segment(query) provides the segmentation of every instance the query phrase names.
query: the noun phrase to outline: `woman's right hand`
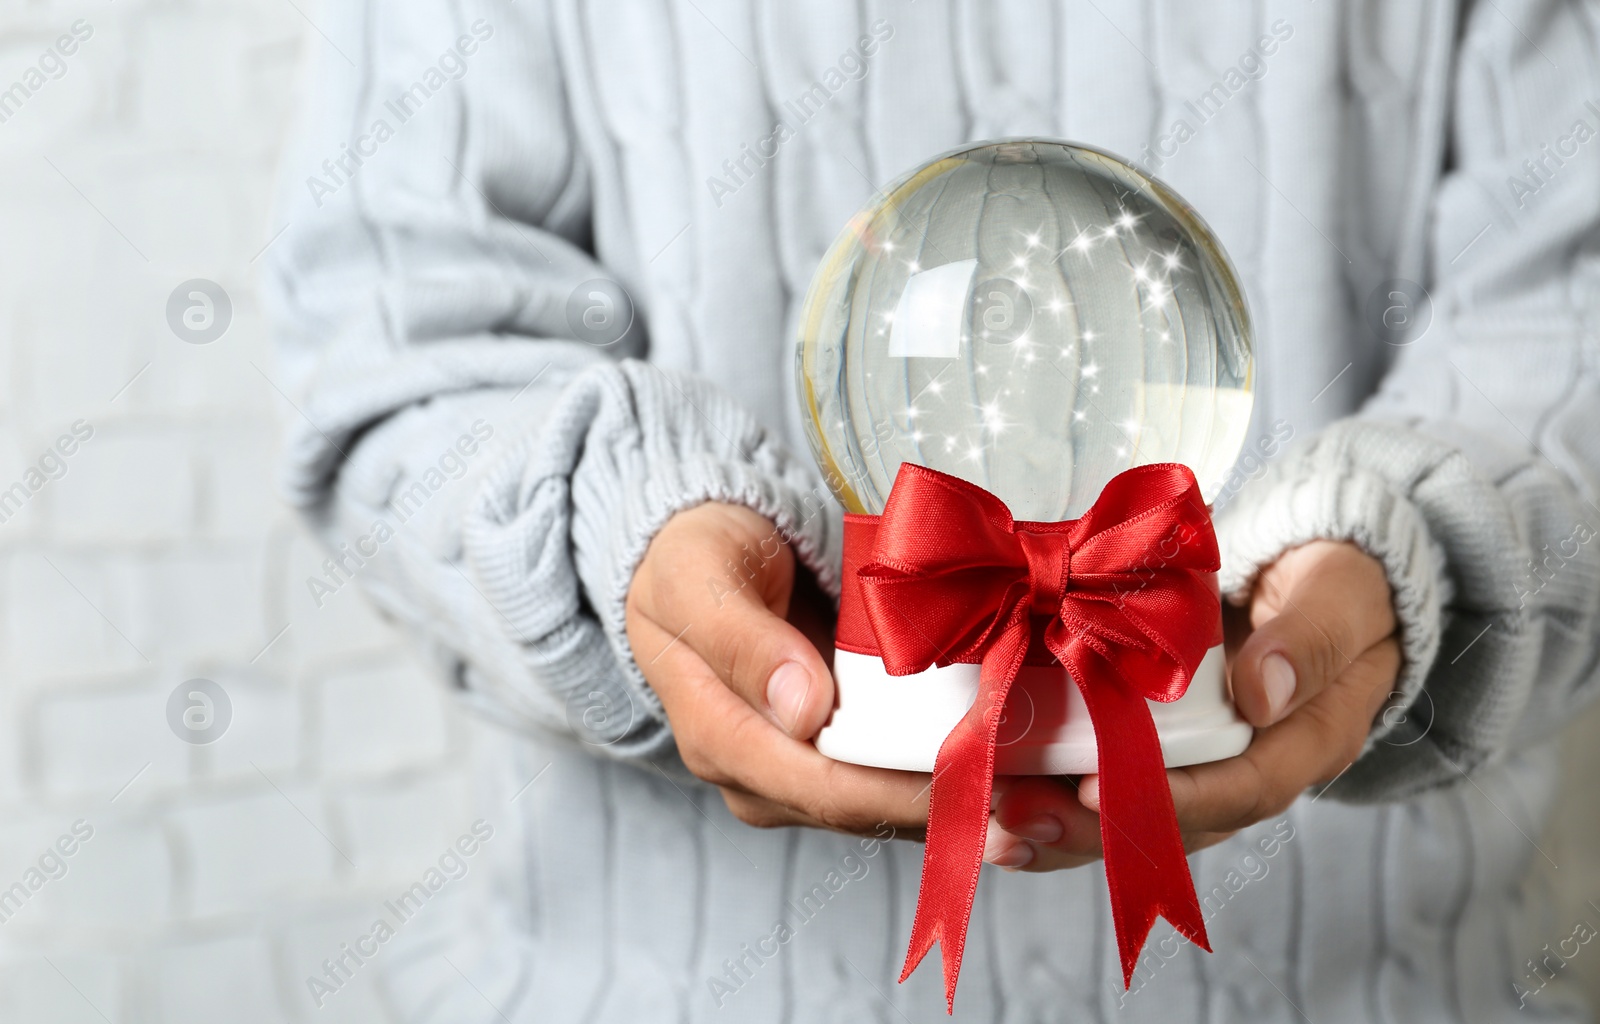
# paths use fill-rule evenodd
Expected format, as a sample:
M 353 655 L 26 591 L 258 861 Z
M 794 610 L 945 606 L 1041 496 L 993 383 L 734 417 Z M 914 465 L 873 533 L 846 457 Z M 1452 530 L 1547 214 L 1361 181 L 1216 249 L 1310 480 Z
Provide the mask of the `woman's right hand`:
M 921 837 L 926 826 L 930 775 L 839 763 L 819 753 L 810 741 L 833 712 L 834 690 L 829 664 L 832 647 L 832 605 L 802 570 L 798 587 L 796 558 L 772 522 L 743 506 L 710 502 L 675 515 L 653 540 L 632 581 L 626 601 L 626 629 L 635 658 L 664 706 L 684 763 L 695 776 L 718 787 L 734 816 L 756 827 L 803 825 L 881 837 L 884 824 L 906 837 Z

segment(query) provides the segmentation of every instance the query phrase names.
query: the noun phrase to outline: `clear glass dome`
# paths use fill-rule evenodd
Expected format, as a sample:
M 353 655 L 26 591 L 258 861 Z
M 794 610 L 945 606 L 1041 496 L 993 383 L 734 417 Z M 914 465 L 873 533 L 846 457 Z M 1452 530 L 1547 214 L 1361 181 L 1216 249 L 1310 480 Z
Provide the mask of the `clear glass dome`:
M 1112 477 L 1133 466 L 1174 460 L 1193 468 L 1208 502 L 1219 491 L 1245 440 L 1252 404 L 1252 343 L 1247 307 L 1232 267 L 1208 226 L 1167 186 L 1101 151 L 1042 138 L 977 144 L 941 157 L 898 180 L 852 219 L 825 256 L 804 299 L 798 349 L 798 387 L 812 449 L 838 499 L 851 511 L 880 513 L 901 462 L 910 461 L 966 479 L 998 495 L 1020 520 L 1053 521 L 1081 516 Z

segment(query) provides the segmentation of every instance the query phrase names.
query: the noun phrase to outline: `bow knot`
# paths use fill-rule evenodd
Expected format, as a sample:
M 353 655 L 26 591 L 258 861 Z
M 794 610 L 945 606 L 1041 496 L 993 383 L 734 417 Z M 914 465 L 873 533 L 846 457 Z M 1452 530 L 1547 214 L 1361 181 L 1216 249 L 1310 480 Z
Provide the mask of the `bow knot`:
M 1070 585 L 1071 571 L 1071 547 L 1069 537 L 1063 532 L 1037 529 L 1025 529 L 1019 526 L 1016 537 L 1026 559 L 1028 594 L 1032 614 L 1051 619 L 1058 617 Z M 1030 527 L 1036 524 L 1021 524 Z

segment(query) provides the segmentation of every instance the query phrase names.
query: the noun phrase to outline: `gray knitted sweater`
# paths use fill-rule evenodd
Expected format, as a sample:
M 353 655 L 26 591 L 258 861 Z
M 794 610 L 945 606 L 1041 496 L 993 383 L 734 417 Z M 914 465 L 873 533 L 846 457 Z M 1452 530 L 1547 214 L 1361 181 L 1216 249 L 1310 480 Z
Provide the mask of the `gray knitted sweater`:
M 1543 898 L 1539 836 L 1555 782 L 1551 738 L 1596 687 L 1600 426 L 1595 303 L 1600 294 L 1600 21 L 1593 7 L 1543 0 L 1363 3 L 827 0 L 804 5 L 731 0 L 339 2 L 320 16 L 327 37 L 304 129 L 284 173 L 286 231 L 271 249 L 266 285 L 280 340 L 282 382 L 300 410 L 289 439 L 288 490 L 369 592 L 438 662 L 449 686 L 509 727 L 495 745 L 497 874 L 385 953 L 392 1001 L 406 1018 L 433 1021 L 934 1021 L 943 1015 L 936 965 L 897 987 L 922 849 L 811 831 L 746 829 L 677 764 L 670 728 L 623 635 L 623 596 L 646 543 L 671 515 L 705 499 L 743 503 L 798 533 L 797 553 L 827 587 L 838 585 L 838 517 L 805 517 L 799 499 L 816 487 L 790 380 L 796 305 L 825 245 L 878 184 L 964 140 L 1030 134 L 1066 137 L 1121 153 L 1172 183 L 1213 224 L 1243 275 L 1259 328 L 1257 420 L 1219 521 L 1230 593 L 1288 547 L 1317 536 L 1355 540 L 1387 566 L 1403 628 L 1403 679 L 1361 759 L 1327 791 L 1191 860 L 1216 954 L 1181 946 L 1159 925 L 1129 995 L 1120 992 L 1102 870 L 1041 875 L 984 871 L 956 1005 L 956 1020 L 1385 1021 L 1585 1019 L 1544 950 L 1574 930 Z M 582 325 L 597 280 L 617 283 L 635 320 L 618 340 Z

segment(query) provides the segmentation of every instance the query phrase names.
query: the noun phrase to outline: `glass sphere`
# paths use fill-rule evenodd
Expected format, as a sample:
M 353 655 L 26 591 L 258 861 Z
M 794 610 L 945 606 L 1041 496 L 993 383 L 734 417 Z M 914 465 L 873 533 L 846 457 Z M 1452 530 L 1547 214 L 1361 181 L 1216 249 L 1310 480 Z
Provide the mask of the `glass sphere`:
M 901 462 L 913 462 L 966 479 L 998 495 L 1021 520 L 1054 521 L 1081 516 L 1112 477 L 1136 465 L 1179 461 L 1194 470 L 1208 503 L 1219 491 L 1245 440 L 1252 407 L 1252 343 L 1247 307 L 1235 273 L 1211 230 L 1171 188 L 1104 152 L 1047 139 L 1017 139 L 969 146 L 936 159 L 898 180 L 850 220 L 812 279 L 802 312 L 797 356 L 801 406 L 814 454 L 836 496 L 852 512 L 880 513 Z

